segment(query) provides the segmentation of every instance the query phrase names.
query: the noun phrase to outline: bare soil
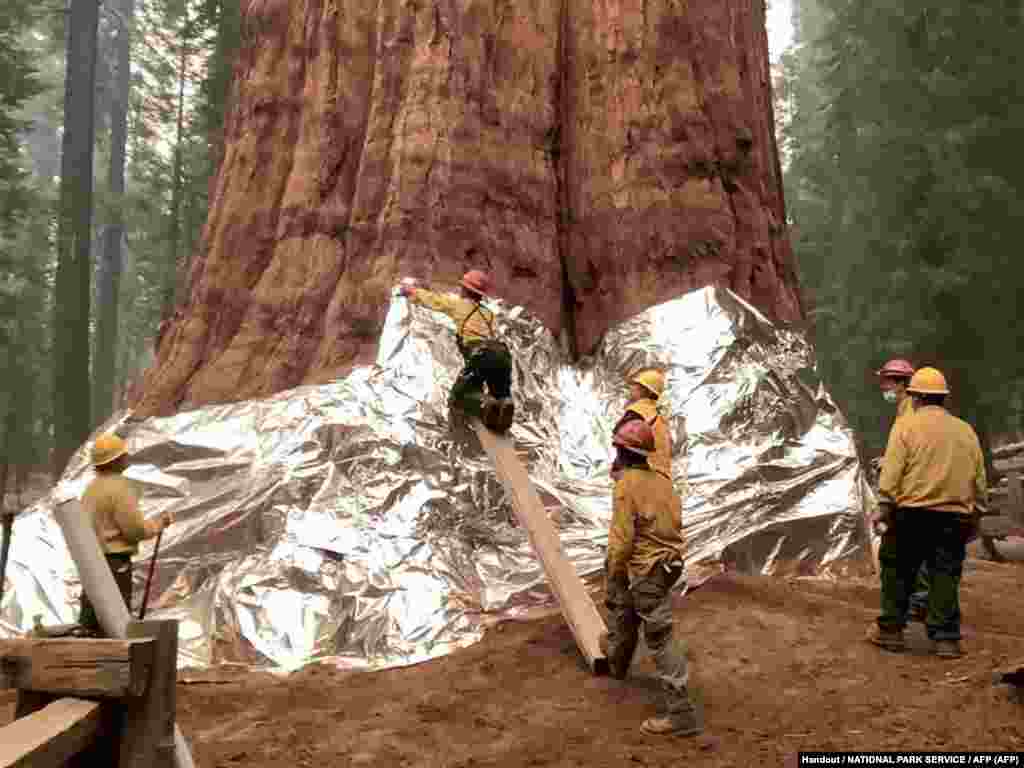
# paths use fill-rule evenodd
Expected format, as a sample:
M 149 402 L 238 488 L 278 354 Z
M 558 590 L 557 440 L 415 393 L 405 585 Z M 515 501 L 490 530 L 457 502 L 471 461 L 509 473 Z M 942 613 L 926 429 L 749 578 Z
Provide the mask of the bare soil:
M 836 582 L 722 575 L 677 603 L 678 623 L 690 646 L 694 690 L 705 716 L 705 734 L 696 738 L 646 738 L 638 729 L 639 722 L 656 711 L 657 690 L 650 659 L 642 646 L 627 681 L 592 677 L 578 653 L 570 632 L 558 614 L 533 622 L 499 624 L 481 643 L 447 657 L 412 667 L 373 673 L 345 673 L 326 666 L 312 666 L 286 679 L 250 674 L 179 685 L 179 721 L 202 768 L 238 766 L 423 766 L 457 768 L 492 766 L 794 765 L 798 749 L 1024 750 L 1024 708 L 992 683 L 992 671 L 1024 655 L 1024 607 L 1019 599 L 1024 569 L 1020 563 L 999 564 L 970 560 L 962 588 L 966 657 L 952 661 L 930 656 L 922 625 L 910 627 L 911 651 L 891 654 L 866 644 L 864 634 L 877 612 L 878 584 L 867 579 Z
M 839 582 L 722 575 L 677 602 L 678 625 L 690 647 L 694 691 L 705 718 L 705 734 L 695 738 L 648 738 L 637 725 L 656 711 L 657 692 L 651 660 L 641 645 L 630 677 L 622 682 L 590 675 L 567 627 L 557 613 L 531 622 L 509 622 L 492 629 L 481 643 L 447 657 L 415 666 L 372 673 L 352 673 L 317 664 L 288 677 L 221 670 L 180 675 L 177 715 L 200 768 L 346 766 L 465 768 L 528 766 L 794 766 L 796 751 L 815 749 L 1024 750 L 1024 707 L 992 682 L 992 670 L 1024 658 L 1024 607 L 1020 598 L 1024 564 L 968 560 L 962 591 L 966 657 L 952 661 L 930 656 L 922 625 L 910 627 L 911 651 L 891 654 L 866 644 L 864 635 L 878 608 L 877 582 L 854 579 Z M 13 702 L 0 700 L 2 722 L 10 717 Z

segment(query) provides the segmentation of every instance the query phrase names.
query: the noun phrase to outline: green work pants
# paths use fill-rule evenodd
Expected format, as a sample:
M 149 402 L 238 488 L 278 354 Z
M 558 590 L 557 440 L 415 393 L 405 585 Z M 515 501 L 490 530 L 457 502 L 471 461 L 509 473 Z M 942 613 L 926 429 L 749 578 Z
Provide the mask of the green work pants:
M 130 613 L 132 608 L 132 568 L 131 553 L 118 553 L 116 554 L 107 554 L 105 558 L 127 607 Z M 79 625 L 86 629 L 98 632 L 101 628 L 94 608 L 83 587 L 80 598 L 80 604 Z
M 653 656 L 658 678 L 665 694 L 668 714 L 678 714 L 689 711 L 692 707 L 687 689 L 688 677 L 688 662 L 683 644 L 674 632 L 671 602 L 671 589 L 682 573 L 682 566 L 659 563 L 647 574 L 634 579 L 631 584 L 624 578 L 609 579 L 606 602 L 609 613 L 608 642 L 608 660 L 611 674 L 620 680 L 626 676 L 639 640 L 639 631 L 643 628 L 645 640 Z
M 901 630 L 905 627 L 911 598 L 923 564 L 927 567 L 928 588 L 926 629 L 930 639 L 937 640 L 960 640 L 960 622 L 959 587 L 966 551 L 966 544 L 974 524 L 970 518 L 951 512 L 913 508 L 898 508 L 893 511 L 887 532 L 883 534 L 879 554 L 881 573 L 881 613 L 878 619 L 880 629 Z
M 486 384 L 490 395 L 496 398 L 505 398 L 511 395 L 512 358 L 508 347 L 502 343 L 494 341 L 480 341 L 466 344 L 462 350 L 465 361 L 465 365 L 452 388 L 449 398 L 449 408 L 460 410 L 474 417 L 481 417 L 481 405 L 484 385 Z

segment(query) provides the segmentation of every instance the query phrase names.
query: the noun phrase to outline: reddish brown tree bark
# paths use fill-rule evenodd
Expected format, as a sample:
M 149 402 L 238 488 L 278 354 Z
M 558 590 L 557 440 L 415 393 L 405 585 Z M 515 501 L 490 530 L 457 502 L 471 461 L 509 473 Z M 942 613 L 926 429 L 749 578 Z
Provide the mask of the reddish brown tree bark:
M 327 380 L 372 357 L 392 286 L 404 274 L 450 284 L 468 267 L 491 268 L 506 300 L 526 306 L 556 334 L 566 330 L 579 353 L 591 350 L 609 326 L 649 306 L 713 282 L 725 284 L 778 320 L 800 320 L 803 314 L 787 235 L 773 125 L 763 0 L 531 0 L 253 0 L 245 10 L 246 37 L 202 250 L 193 261 L 186 304 L 167 327 L 137 410 L 143 416 L 204 404 L 265 395 L 295 385 Z

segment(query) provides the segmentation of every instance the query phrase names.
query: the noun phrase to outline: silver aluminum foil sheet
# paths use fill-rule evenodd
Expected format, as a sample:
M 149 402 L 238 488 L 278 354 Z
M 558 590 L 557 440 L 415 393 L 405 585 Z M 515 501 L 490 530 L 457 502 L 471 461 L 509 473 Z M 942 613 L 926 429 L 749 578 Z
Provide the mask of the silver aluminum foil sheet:
M 449 424 L 446 395 L 462 365 L 448 318 L 395 297 L 381 337 L 377 363 L 327 385 L 295 388 L 265 399 L 201 408 L 169 417 L 135 421 L 122 413 L 95 432 L 114 429 L 127 438 L 135 463 L 126 474 L 140 484 L 147 517 L 173 509 L 178 521 L 164 533 L 148 617 L 180 619 L 180 665 L 199 668 L 226 663 L 288 672 L 316 660 L 363 669 L 405 666 L 478 641 L 488 623 L 554 604 L 544 574 L 476 437 L 464 424 Z M 850 430 L 816 376 L 811 347 L 803 335 L 776 327 L 745 302 L 724 289 L 708 288 L 647 310 L 609 332 L 596 355 L 572 366 L 554 337 L 521 309 L 495 304 L 505 338 L 515 352 L 514 391 L 518 416 L 511 433 L 561 537 L 562 547 L 581 575 L 599 585 L 611 512 L 611 429 L 625 406 L 624 376 L 642 366 L 661 365 L 668 373 L 663 403 L 674 435 L 674 478 L 684 497 L 690 587 L 727 566 L 749 572 L 821 575 L 863 558 L 867 539 L 864 517 L 873 501 L 857 459 Z M 23 512 L 16 521 L 0 630 L 6 636 L 27 632 L 38 615 L 45 626 L 77 620 L 78 577 L 52 513 L 56 503 L 81 494 L 93 475 L 84 445 L 51 494 Z M 135 602 L 141 596 L 152 549 L 146 541 L 135 561 Z

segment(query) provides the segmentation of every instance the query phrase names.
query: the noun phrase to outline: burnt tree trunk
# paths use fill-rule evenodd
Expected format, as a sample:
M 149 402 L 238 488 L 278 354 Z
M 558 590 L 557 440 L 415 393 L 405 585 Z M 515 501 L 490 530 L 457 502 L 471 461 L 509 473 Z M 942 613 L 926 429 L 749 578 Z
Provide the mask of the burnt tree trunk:
M 728 286 L 777 320 L 802 321 L 803 313 L 787 232 L 773 119 L 763 0 L 539 0 L 528 4 L 489 0 L 408 3 L 397 0 L 253 0 L 244 12 L 244 37 L 225 134 L 225 154 L 213 191 L 202 245 L 192 265 L 183 310 L 168 325 L 136 411 L 142 416 L 257 396 L 342 375 L 352 365 L 372 359 L 392 284 L 406 274 L 450 285 L 468 267 L 491 268 L 504 298 L 528 308 L 581 354 L 593 349 L 607 327 L 647 307 L 711 283 Z

